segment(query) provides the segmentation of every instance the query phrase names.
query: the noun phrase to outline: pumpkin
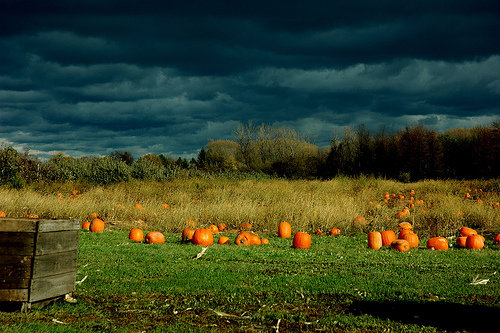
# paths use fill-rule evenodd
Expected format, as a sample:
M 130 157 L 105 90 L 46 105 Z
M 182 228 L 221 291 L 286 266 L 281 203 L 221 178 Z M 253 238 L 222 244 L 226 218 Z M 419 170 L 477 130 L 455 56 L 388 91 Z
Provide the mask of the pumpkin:
M 133 228 L 135 229 L 131 229 L 129 233 L 129 239 L 134 241 L 141 242 L 143 241 L 144 235 L 142 230 L 141 229 Z
M 249 230 L 251 230 L 253 226 L 251 226 L 253 225 L 247 222 L 240 224 L 240 229 Z
M 142 210 L 140 211 L 144 210 L 144 208 L 141 204 L 137 203 L 135 205 L 134 203 L 134 208 L 137 210 Z
M 457 237 L 456 241 L 456 245 L 459 247 L 465 248 L 466 247 L 466 243 L 467 237 L 463 236 L 459 236 L 461 237 Z
M 169 204 L 165 203 L 163 203 L 162 206 L 166 209 L 168 209 L 169 208 Z
M 87 230 L 89 230 L 91 222 L 89 221 L 87 221 L 82 224 L 82 229 Z
M 104 221 L 98 218 L 96 218 L 92 220 L 89 226 L 89 230 L 92 232 L 101 232 L 103 231 L 105 226 Z
M 262 244 L 259 236 L 257 235 L 259 234 L 251 233 L 250 232 L 251 237 L 251 241 L 252 245 L 260 245 Z
M 195 230 L 188 228 L 183 229 L 183 230 L 181 238 L 182 238 L 182 242 L 190 242 L 192 239 L 195 232 Z
M 484 242 L 483 238 L 479 235 L 475 234 L 470 234 L 472 235 L 467 236 L 466 243 L 466 248 L 469 249 L 480 249 L 484 248 Z
M 366 224 L 366 219 L 362 216 L 358 216 L 353 219 L 353 223 L 354 225 L 359 227 L 367 225 Z
M 218 244 L 222 245 L 225 244 L 229 244 L 230 240 L 227 236 L 223 236 L 218 239 Z
M 218 226 L 219 231 L 223 231 L 227 229 L 227 228 L 226 224 L 223 223 Z
M 89 215 L 89 219 L 92 220 L 99 217 L 99 213 L 97 212 L 93 212 Z
M 405 252 L 409 251 L 410 247 L 410 246 L 409 242 L 403 239 L 395 239 L 391 244 L 391 248 L 396 249 L 396 250 L 401 252 Z
M 218 227 L 215 225 L 210 225 L 209 227 L 210 231 L 214 234 L 218 233 L 219 231 Z
M 377 250 L 381 248 L 382 246 L 382 237 L 380 232 L 376 231 L 373 231 L 368 233 L 368 247 L 371 249 Z
M 266 238 L 262 238 L 261 240 L 261 244 L 265 245 L 263 244 L 269 244 L 269 240 Z
M 477 234 L 477 232 L 473 229 L 466 227 L 462 227 L 460 230 L 460 235 L 464 237 L 468 237 L 468 236 L 473 234 Z
M 500 234 L 496 235 L 493 241 L 493 245 L 500 245 Z
M 397 239 L 397 237 L 394 231 L 392 230 L 386 230 L 381 232 L 382 242 L 382 244 L 386 246 L 390 246 L 393 241 Z
M 332 228 L 330 231 L 330 235 L 335 236 L 341 234 L 341 230 L 337 228 Z
M 291 226 L 288 222 L 284 221 L 280 223 L 278 227 L 278 237 L 283 238 L 290 238 L 291 236 Z
M 156 244 L 163 243 L 165 242 L 165 238 L 163 234 L 161 232 L 157 231 L 153 231 L 146 234 L 145 239 L 144 241 L 149 244 Z
M 405 234 L 402 239 L 407 240 L 411 248 L 418 248 L 419 243 L 419 239 L 418 235 L 412 232 Z
M 317 235 L 323 235 L 323 233 L 320 229 L 316 229 L 318 230 L 314 233 Z
M 252 245 L 253 238 L 251 234 L 250 233 L 246 231 L 243 231 L 239 233 L 235 239 L 235 244 L 238 245 Z
M 192 242 L 196 245 L 208 246 L 213 244 L 213 235 L 210 229 L 196 229 L 193 235 Z
M 407 234 L 412 233 L 414 232 L 410 229 L 402 229 L 399 233 L 397 238 L 400 239 L 404 239 L 404 236 Z
M 2 211 L 0 211 L 0 218 L 5 217 L 6 217 L 6 213 Z
M 434 238 L 430 238 L 427 242 L 427 248 L 437 250 L 447 250 L 449 247 L 447 239 L 443 237 L 432 237 Z
M 308 249 L 311 245 L 311 237 L 308 233 L 302 232 L 298 232 L 294 235 L 293 242 L 293 247 L 296 248 Z
M 398 226 L 400 229 L 401 230 L 413 230 L 413 227 L 411 223 L 407 222 L 402 222 L 398 224 Z
M 194 227 L 196 224 L 196 222 L 192 220 L 188 220 L 186 223 L 187 226 Z

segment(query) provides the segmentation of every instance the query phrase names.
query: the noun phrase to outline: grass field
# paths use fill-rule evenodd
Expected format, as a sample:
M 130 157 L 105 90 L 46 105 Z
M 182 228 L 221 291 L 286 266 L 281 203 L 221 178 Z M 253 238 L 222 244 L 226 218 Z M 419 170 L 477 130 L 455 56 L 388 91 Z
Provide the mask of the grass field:
M 77 280 L 82 282 L 76 286 L 74 296 L 78 302 L 73 304 L 62 301 L 26 314 L 15 312 L 0 312 L 0 332 L 88 332 L 105 331 L 142 332 L 219 331 L 272 332 L 323 331 L 346 332 L 428 332 L 449 331 L 472 332 L 488 331 L 500 314 L 500 247 L 492 245 L 492 235 L 500 232 L 499 209 L 493 204 L 499 200 L 499 181 L 468 182 L 448 181 L 432 181 L 409 184 L 367 178 L 363 179 L 337 179 L 329 182 L 309 181 L 209 179 L 179 180 L 167 183 L 126 183 L 101 188 L 80 184 L 50 184 L 20 191 L 0 190 L 0 209 L 12 217 L 33 214 L 48 218 L 86 218 L 96 210 L 107 223 L 104 233 L 80 232 Z M 233 230 L 242 222 L 252 222 L 258 235 L 269 237 L 270 244 L 257 246 L 211 245 L 199 259 L 192 259 L 202 250 L 201 246 L 180 243 L 180 232 L 190 219 L 198 226 L 224 222 Z M 422 199 L 424 203 L 411 209 L 410 220 L 421 238 L 420 247 L 406 252 L 399 252 L 385 247 L 378 251 L 367 248 L 366 231 L 396 228 L 399 221 L 394 214 L 408 203 L 411 190 L 415 190 L 414 201 Z M 453 238 L 461 226 L 474 227 L 487 238 L 483 250 L 469 250 L 452 247 L 446 251 L 428 250 L 425 245 L 426 239 L 438 235 Z M 311 249 L 292 249 L 290 240 L 276 237 L 277 225 L 283 220 L 289 221 L 294 231 L 302 230 L 312 232 L 319 228 L 326 231 L 335 226 L 344 230 L 340 236 L 313 235 Z M 128 240 L 128 229 L 138 225 L 146 231 L 159 230 L 166 233 L 166 242 L 162 244 L 143 244 Z M 360 228 L 352 226 L 352 218 L 359 215 L 366 216 L 367 224 Z M 405 199 L 390 198 L 386 204 L 383 199 L 385 192 L 404 195 Z M 134 203 L 142 203 L 144 210 L 135 210 Z M 234 241 L 235 230 L 224 234 Z M 70 195 L 70 191 L 77 189 L 80 197 Z

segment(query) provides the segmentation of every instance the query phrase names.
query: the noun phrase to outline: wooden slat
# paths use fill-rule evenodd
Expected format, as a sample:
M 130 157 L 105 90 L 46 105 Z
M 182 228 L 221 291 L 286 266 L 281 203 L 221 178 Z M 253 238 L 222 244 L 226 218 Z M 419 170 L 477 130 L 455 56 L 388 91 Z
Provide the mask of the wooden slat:
M 28 289 L 0 289 L 0 299 L 1 301 L 12 302 L 24 301 L 28 301 Z
M 29 302 L 33 302 L 59 296 L 64 295 L 73 291 L 75 287 L 76 271 L 67 273 L 55 276 L 45 277 L 40 278 L 32 280 L 32 284 L 30 290 Z
M 0 279 L 0 289 L 29 289 L 30 284 L 32 279 L 28 278 L 23 278 L 11 279 L 8 278 L 4 279 Z M 3 300 L 1 299 L 0 299 L 1 302 Z
M 77 250 L 72 251 L 38 256 L 35 256 L 34 260 L 33 269 L 33 279 L 60 274 L 72 272 L 75 272 L 77 267 Z
M 0 254 L 5 255 L 33 255 L 35 238 L 35 233 L 21 232 L 0 232 Z
M 0 281 L 6 279 L 16 279 L 29 278 L 31 274 L 32 257 L 28 256 L 0 255 Z
M 0 218 L 0 232 L 35 232 L 36 230 L 38 221 L 36 220 L 27 219 L 7 218 Z
M 76 220 L 42 220 L 39 225 L 38 232 L 43 232 L 66 231 L 70 231 L 79 230 L 80 228 L 80 221 Z
M 39 233 L 36 243 L 35 255 L 42 255 L 54 253 L 65 252 L 77 250 L 78 246 L 78 232 L 80 232 L 76 230 L 74 231 L 62 231 L 46 233 Z

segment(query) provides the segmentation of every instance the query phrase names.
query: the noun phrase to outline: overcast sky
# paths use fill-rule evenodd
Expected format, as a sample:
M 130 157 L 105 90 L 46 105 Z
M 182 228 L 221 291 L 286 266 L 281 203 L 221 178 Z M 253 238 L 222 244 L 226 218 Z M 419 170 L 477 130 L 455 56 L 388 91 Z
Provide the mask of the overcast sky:
M 61 152 L 73 156 L 106 155 L 115 150 L 129 151 L 137 158 L 148 153 L 193 157 L 211 139 L 231 139 L 236 125 L 249 122 L 291 127 L 313 138 L 318 145 L 326 147 L 334 132 L 363 123 L 374 131 L 382 127 L 395 131 L 408 125 L 421 124 L 441 132 L 451 128 L 489 125 L 500 116 L 500 0 L 411 1 L 391 0 L 302 1 L 118 0 L 84 0 L 46 1 L 0 0 L 0 142 L 42 157 Z

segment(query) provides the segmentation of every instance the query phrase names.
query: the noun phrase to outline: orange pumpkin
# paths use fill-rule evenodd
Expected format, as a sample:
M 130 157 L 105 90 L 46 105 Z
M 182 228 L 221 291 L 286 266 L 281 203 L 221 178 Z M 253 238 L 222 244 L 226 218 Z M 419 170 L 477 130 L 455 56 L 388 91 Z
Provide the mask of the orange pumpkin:
M 263 244 L 269 244 L 269 240 L 266 238 L 262 238 L 261 240 L 261 244 L 265 245 Z
M 278 227 L 278 237 L 283 238 L 290 238 L 291 236 L 291 225 L 287 222 L 284 221 L 280 223 Z
M 468 236 L 473 234 L 477 234 L 477 232 L 473 229 L 466 227 L 462 227 L 460 230 L 460 235 L 464 237 L 468 237 Z
M 183 228 L 182 237 L 181 235 L 182 242 L 190 242 L 192 239 L 195 232 L 195 230 L 189 228 L 185 228 L 184 230 Z
M 443 237 L 432 237 L 434 238 L 430 238 L 427 242 L 427 248 L 437 250 L 447 250 L 449 247 L 447 239 Z
M 483 238 L 479 235 L 475 234 L 470 234 L 472 235 L 467 236 L 466 243 L 466 248 L 469 249 L 480 249 L 484 248 L 484 242 Z
M 252 245 L 260 245 L 262 244 L 260 239 L 259 235 L 254 233 L 251 233 L 250 232 L 252 240 L 251 238 Z
M 318 230 L 314 233 L 317 235 L 323 235 L 323 233 L 320 229 L 316 229 Z
M 97 212 L 93 212 L 89 215 L 89 219 L 92 220 L 99 217 L 99 213 Z
M 247 231 L 243 231 L 239 233 L 235 239 L 235 244 L 238 245 L 252 245 L 253 238 L 251 234 Z
M 338 228 L 332 228 L 330 231 L 330 235 L 334 236 L 339 235 L 341 234 L 341 230 Z
M 401 252 L 405 252 L 409 251 L 410 247 L 410 246 L 409 242 L 403 239 L 395 239 L 391 244 L 391 248 L 396 249 L 396 250 Z
M 417 234 L 412 232 L 405 234 L 402 239 L 407 240 L 411 248 L 418 248 L 419 242 L 419 238 Z
M 213 235 L 210 229 L 196 229 L 193 236 L 192 241 L 195 245 L 197 245 L 208 246 L 213 244 Z
M 310 247 L 311 245 L 311 237 L 308 233 L 302 232 L 298 232 L 294 235 L 293 242 L 293 247 L 296 248 L 301 248 L 306 249 Z
M 210 231 L 214 234 L 218 233 L 219 231 L 218 227 L 215 225 L 210 225 L 209 227 Z
M 500 245 L 500 234 L 496 235 L 493 241 L 493 245 Z
M 135 205 L 134 203 L 134 207 L 136 210 L 140 210 L 143 211 L 144 209 L 144 208 L 141 204 L 137 203 Z
M 6 217 L 6 213 L 2 211 L 0 211 L 0 218 Z
M 133 228 L 135 229 L 131 229 L 129 233 L 129 239 L 134 241 L 141 242 L 143 241 L 144 235 L 142 230 L 141 229 Z
M 383 245 L 387 246 L 391 246 L 391 243 L 398 238 L 393 230 L 386 230 L 381 232 L 382 242 Z
M 157 231 L 153 231 L 146 234 L 145 238 L 145 242 L 149 244 L 158 244 L 163 243 L 165 242 L 165 238 L 163 234 L 161 232 Z
M 404 239 L 404 236 L 407 234 L 412 233 L 414 232 L 410 229 L 402 229 L 399 233 L 397 238 L 400 239 Z
M 162 206 L 163 207 L 166 209 L 170 208 L 169 207 L 169 204 L 165 203 L 163 203 Z
M 459 247 L 464 248 L 466 247 L 466 243 L 467 237 L 463 236 L 459 236 L 461 237 L 457 237 L 456 241 L 456 245 Z
M 226 224 L 223 223 L 218 226 L 219 231 L 223 231 L 227 229 L 227 228 Z
M 253 226 L 251 226 L 253 225 L 247 222 L 240 224 L 240 229 L 247 230 L 251 230 Z
M 366 224 L 366 219 L 362 216 L 358 216 L 354 218 L 353 221 L 354 226 L 359 227 L 365 226 Z
M 188 220 L 186 223 L 187 226 L 194 227 L 196 224 L 196 222 L 192 220 Z
M 87 230 L 89 230 L 91 222 L 87 221 L 82 224 L 82 229 Z
M 373 231 L 368 233 L 368 247 L 371 249 L 377 250 L 381 248 L 382 246 L 382 237 L 380 232 L 376 231 Z
M 222 245 L 225 244 L 229 244 L 230 240 L 227 236 L 223 236 L 218 239 L 218 244 Z
M 402 222 L 398 224 L 398 226 L 400 229 L 401 230 L 413 230 L 413 227 L 411 223 L 407 222 Z
M 103 231 L 105 226 L 104 221 L 98 218 L 96 218 L 92 220 L 90 224 L 89 229 L 92 232 L 101 232 Z

